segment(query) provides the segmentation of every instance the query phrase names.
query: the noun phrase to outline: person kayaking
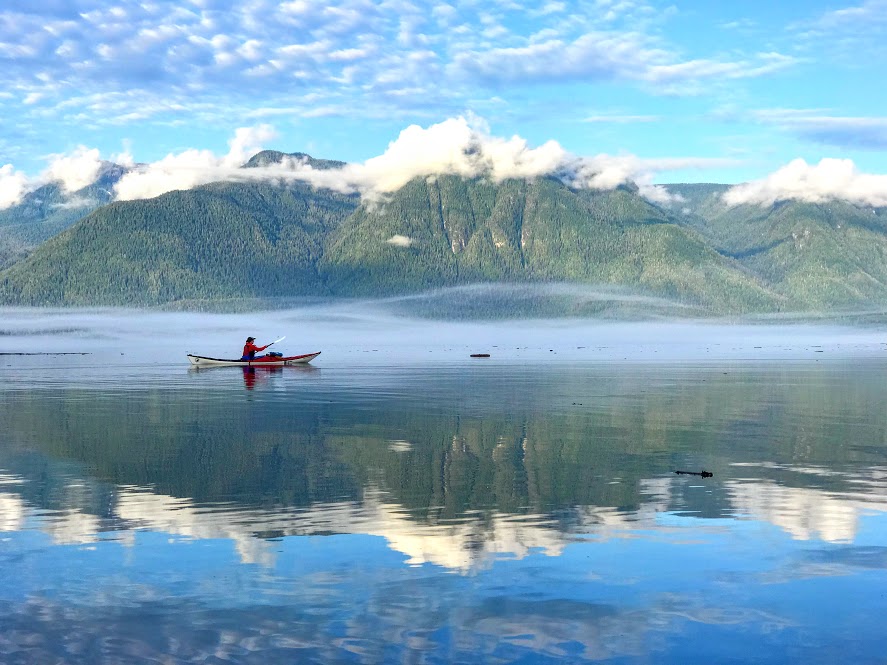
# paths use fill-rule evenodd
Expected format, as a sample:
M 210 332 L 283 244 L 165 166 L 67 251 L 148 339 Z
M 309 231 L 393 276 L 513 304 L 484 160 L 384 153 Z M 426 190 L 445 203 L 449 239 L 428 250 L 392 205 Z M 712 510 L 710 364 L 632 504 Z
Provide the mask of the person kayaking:
M 251 336 L 246 339 L 246 342 L 243 348 L 243 354 L 240 360 L 252 360 L 256 359 L 256 353 L 264 350 L 271 345 L 259 346 L 255 345 L 255 338 Z

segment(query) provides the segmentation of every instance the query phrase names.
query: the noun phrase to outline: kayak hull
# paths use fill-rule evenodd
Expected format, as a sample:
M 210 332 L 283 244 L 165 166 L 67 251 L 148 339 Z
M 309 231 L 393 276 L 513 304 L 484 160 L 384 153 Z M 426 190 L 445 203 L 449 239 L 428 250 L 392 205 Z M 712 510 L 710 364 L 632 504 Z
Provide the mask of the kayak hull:
M 202 367 L 225 366 L 260 367 L 275 367 L 295 365 L 303 365 L 309 363 L 321 353 L 319 352 L 296 356 L 282 357 L 258 357 L 253 360 L 227 359 L 222 359 L 206 357 L 188 354 L 188 359 L 192 366 Z

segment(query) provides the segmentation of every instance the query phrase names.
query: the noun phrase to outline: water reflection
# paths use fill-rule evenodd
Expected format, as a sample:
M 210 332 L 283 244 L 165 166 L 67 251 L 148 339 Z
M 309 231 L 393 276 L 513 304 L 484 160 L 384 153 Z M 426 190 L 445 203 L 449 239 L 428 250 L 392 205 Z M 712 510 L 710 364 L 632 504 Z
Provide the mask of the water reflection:
M 79 386 L 48 394 L 8 394 L 7 440 L 0 457 L 7 474 L 2 486 L 4 521 L 11 520 L 21 502 L 52 514 L 43 521 L 57 542 L 84 542 L 103 529 L 143 528 L 194 537 L 230 538 L 241 544 L 250 538 L 331 532 L 378 534 L 412 563 L 430 562 L 455 570 L 468 570 L 492 556 L 560 551 L 574 533 L 606 538 L 612 531 L 656 527 L 665 513 L 710 518 L 740 516 L 769 522 L 799 540 L 853 542 L 862 513 L 885 510 L 884 415 L 867 407 L 880 397 L 854 378 L 854 390 L 838 395 L 832 390 L 849 382 L 846 373 L 826 370 L 798 375 L 729 375 L 708 370 L 689 375 L 660 376 L 658 390 L 645 370 L 632 375 L 550 375 L 550 380 L 572 381 L 570 393 L 589 403 L 549 411 L 512 394 L 516 387 L 531 391 L 538 387 L 499 381 L 499 396 L 511 400 L 511 406 L 482 414 L 464 414 L 458 405 L 464 391 L 459 378 L 441 375 L 434 384 L 454 408 L 444 413 L 413 408 L 416 385 L 381 401 L 359 390 L 292 383 L 264 402 L 242 401 L 228 390 L 209 394 L 180 387 L 164 390 L 147 389 L 139 398 L 112 392 L 87 400 Z M 321 371 L 307 368 L 221 368 L 198 370 L 224 379 L 241 373 L 248 391 L 293 376 L 317 378 Z M 673 475 L 674 468 L 715 468 L 715 478 Z M 826 396 L 841 400 L 827 413 L 819 408 Z M 853 446 L 835 447 L 835 437 L 855 441 Z M 606 397 L 581 396 L 590 389 Z
M 387 369 L 341 372 L 308 368 L 221 368 L 145 377 L 141 387 L 47 382 L 33 390 L 2 390 L 4 424 L 0 446 L 0 565 L 13 572 L 0 587 L 0 625 L 22 639 L 0 638 L 0 652 L 86 662 L 95 645 L 67 643 L 61 634 L 97 635 L 111 629 L 118 642 L 111 653 L 143 658 L 228 658 L 238 663 L 285 653 L 303 660 L 471 660 L 648 658 L 666 653 L 671 661 L 693 660 L 694 649 L 716 637 L 711 659 L 741 655 L 778 663 L 791 656 L 827 661 L 822 634 L 862 661 L 876 652 L 875 611 L 887 586 L 884 529 L 887 518 L 887 421 L 881 366 L 869 365 L 678 368 L 625 365 L 550 369 L 487 366 L 467 371 Z M 839 622 L 809 609 L 809 595 L 828 597 L 843 613 Z M 711 477 L 674 475 L 674 469 L 711 469 Z M 133 626 L 150 614 L 153 631 L 128 629 L 127 611 Z M 41 651 L 25 644 L 27 636 L 41 635 Z M 188 616 L 189 635 L 174 616 Z M 851 624 L 856 638 L 840 637 Z
M 104 539 L 102 534 L 113 531 L 115 540 L 127 531 L 146 530 L 191 538 L 232 540 L 242 562 L 274 566 L 277 537 L 340 534 L 363 534 L 382 537 L 391 549 L 404 555 L 408 566 L 429 563 L 454 571 L 469 572 L 502 558 L 523 558 L 532 552 L 556 557 L 577 535 L 598 541 L 625 536 L 634 531 L 669 530 L 676 497 L 686 490 L 682 480 L 662 478 L 642 481 L 638 490 L 647 497 L 637 510 L 628 511 L 606 506 L 577 506 L 565 514 L 509 514 L 492 512 L 439 521 L 420 521 L 380 490 L 368 487 L 356 501 L 314 504 L 307 508 L 249 507 L 234 503 L 199 504 L 190 499 L 159 494 L 151 487 L 118 487 L 103 516 L 72 508 L 49 510 L 33 505 L 11 489 L 17 485 L 11 478 L 0 493 L 0 527 L 8 532 L 37 528 L 49 535 L 55 544 L 85 544 Z M 887 500 L 847 498 L 808 488 L 781 487 L 771 482 L 750 483 L 726 482 L 736 516 L 775 525 L 795 540 L 854 543 L 861 517 L 874 510 L 887 513 Z M 884 477 L 885 469 L 875 469 L 872 476 Z M 885 497 L 887 482 L 882 482 L 878 492 Z

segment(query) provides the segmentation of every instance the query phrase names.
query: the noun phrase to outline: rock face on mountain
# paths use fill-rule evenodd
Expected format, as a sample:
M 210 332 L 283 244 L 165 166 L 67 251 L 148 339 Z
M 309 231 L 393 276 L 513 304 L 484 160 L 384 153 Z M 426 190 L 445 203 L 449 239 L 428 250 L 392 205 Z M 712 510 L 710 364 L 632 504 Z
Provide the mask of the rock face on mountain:
M 261 297 L 312 296 L 377 296 L 415 293 L 433 288 L 486 283 L 537 283 L 570 282 L 600 286 L 668 301 L 692 315 L 824 310 L 883 305 L 887 300 L 887 213 L 842 203 L 728 207 L 721 198 L 728 186 L 711 184 L 667 186 L 683 200 L 670 208 L 649 203 L 630 185 L 609 191 L 575 190 L 554 178 L 500 181 L 440 176 L 414 179 L 386 198 L 367 200 L 291 181 L 218 183 L 144 200 L 112 203 L 100 207 L 0 273 L 0 303 L 23 305 L 164 305 Z M 243 168 L 261 168 L 295 158 L 318 170 L 340 167 L 343 163 L 265 150 L 252 158 Z

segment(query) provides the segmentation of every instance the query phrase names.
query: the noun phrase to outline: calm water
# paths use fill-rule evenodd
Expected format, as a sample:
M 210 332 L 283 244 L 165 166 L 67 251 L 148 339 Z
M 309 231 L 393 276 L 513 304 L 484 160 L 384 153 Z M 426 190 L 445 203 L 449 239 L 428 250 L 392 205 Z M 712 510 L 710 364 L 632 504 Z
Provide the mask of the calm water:
M 174 358 L 133 343 L 118 327 L 27 318 L 8 324 L 11 349 L 85 350 L 91 355 L 0 357 L 0 663 L 554 662 L 882 662 L 887 651 L 887 357 L 881 344 L 849 335 L 833 343 L 770 341 L 729 342 L 725 357 L 706 357 L 712 338 L 696 344 L 697 362 L 653 361 L 641 354 L 667 353 L 664 345 L 635 343 L 633 357 L 603 350 L 588 329 L 562 328 L 536 335 L 523 357 L 506 330 L 471 330 L 494 357 L 472 362 L 452 338 L 436 343 L 408 334 L 412 347 L 364 332 L 356 346 L 323 344 L 324 331 L 291 352 L 325 350 L 313 368 L 188 370 L 181 348 Z M 222 343 L 224 325 L 204 332 L 207 355 Z M 711 477 L 674 474 L 675 470 L 710 471 Z M 509 350 L 490 345 L 498 334 Z

